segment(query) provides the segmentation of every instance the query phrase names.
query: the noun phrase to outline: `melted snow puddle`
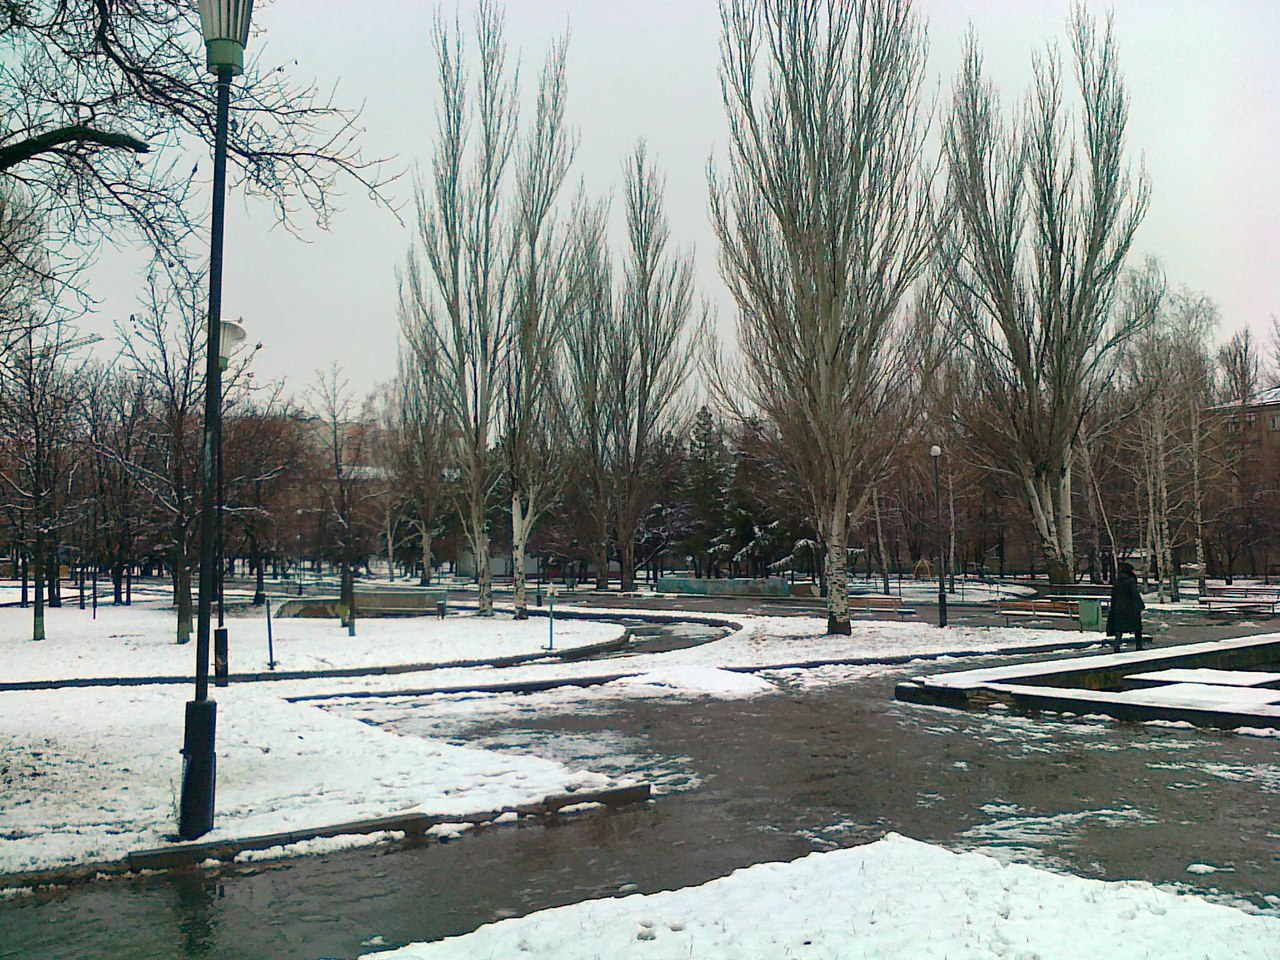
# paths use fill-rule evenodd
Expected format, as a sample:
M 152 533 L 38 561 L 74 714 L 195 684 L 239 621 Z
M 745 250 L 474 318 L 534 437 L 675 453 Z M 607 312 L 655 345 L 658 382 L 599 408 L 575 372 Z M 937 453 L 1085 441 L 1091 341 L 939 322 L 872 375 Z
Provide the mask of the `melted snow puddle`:
M 960 850 L 981 852 L 1004 863 L 1023 863 L 1063 872 L 1072 872 L 1069 861 L 1047 852 L 1051 847 L 1072 845 L 1085 830 L 1097 827 L 1121 828 L 1158 822 L 1153 817 L 1133 807 L 1104 808 L 1049 815 L 1035 815 L 1012 803 L 996 800 L 981 806 L 981 810 L 992 819 L 987 823 L 973 826 L 959 834 L 954 847 Z
M 443 740 L 453 745 L 489 750 L 514 756 L 534 756 L 560 762 L 573 769 L 583 769 L 612 776 L 647 779 L 656 796 L 696 789 L 704 782 L 693 770 L 691 757 L 662 755 L 648 749 L 643 739 L 610 730 L 585 732 L 555 728 L 555 719 L 570 712 L 574 718 L 607 716 L 616 710 L 616 697 L 584 698 L 582 689 L 573 688 L 522 695 L 502 694 L 459 694 L 347 702 L 336 701 L 327 708 L 401 735 Z

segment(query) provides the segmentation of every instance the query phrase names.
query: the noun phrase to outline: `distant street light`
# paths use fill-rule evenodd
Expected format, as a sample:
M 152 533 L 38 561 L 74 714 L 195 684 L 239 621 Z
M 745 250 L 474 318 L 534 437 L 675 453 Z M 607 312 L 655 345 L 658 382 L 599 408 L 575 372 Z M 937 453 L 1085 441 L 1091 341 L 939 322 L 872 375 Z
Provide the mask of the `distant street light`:
M 215 455 L 217 496 L 216 517 L 216 571 L 217 627 L 214 633 L 215 686 L 226 687 L 229 682 L 229 652 L 228 633 L 225 622 L 224 586 L 226 565 L 225 554 L 225 542 L 223 458 L 221 421 L 223 413 L 222 391 L 219 387 L 219 425 Z M 220 326 L 219 349 L 219 372 L 225 372 L 228 368 L 231 357 L 246 338 L 246 332 L 242 322 L 234 320 L 222 320 Z
M 939 626 L 943 627 L 947 626 L 947 601 L 943 568 L 943 559 L 945 555 L 942 520 L 940 473 L 940 460 L 942 453 L 941 447 L 935 444 L 931 447 L 929 452 L 934 461 L 937 546 L 937 554 Z
M 199 537 L 199 591 L 198 596 L 195 698 L 186 704 L 183 753 L 184 763 L 178 834 L 183 841 L 197 838 L 212 830 L 216 781 L 216 756 L 215 751 L 216 703 L 208 698 L 211 609 L 215 586 L 216 466 L 221 434 L 221 306 L 228 123 L 231 78 L 243 72 L 243 57 L 250 26 L 253 0 L 201 0 L 199 7 L 208 70 L 216 76 L 216 107 L 212 205 L 203 444 L 201 460 L 202 502 Z

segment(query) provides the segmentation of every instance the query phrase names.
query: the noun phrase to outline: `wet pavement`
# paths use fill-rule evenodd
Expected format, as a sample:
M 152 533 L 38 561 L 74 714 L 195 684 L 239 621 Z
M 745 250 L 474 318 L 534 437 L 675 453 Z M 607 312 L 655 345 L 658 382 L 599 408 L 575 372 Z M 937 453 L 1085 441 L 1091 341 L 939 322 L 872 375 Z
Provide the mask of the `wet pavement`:
M 1092 877 L 1145 879 L 1252 904 L 1280 915 L 1280 740 L 1110 722 L 1065 722 L 917 707 L 892 701 L 893 683 L 918 669 L 824 673 L 846 681 L 814 686 L 812 672 L 788 671 L 780 693 L 743 701 L 610 699 L 595 692 L 363 701 L 330 708 L 404 733 L 550 757 L 610 772 L 633 771 L 654 780 L 659 796 L 646 805 L 557 824 L 493 830 L 444 845 L 400 850 L 362 850 L 210 873 L 132 878 L 0 902 L 0 958 L 351 957 L 383 946 L 462 933 L 493 920 L 588 898 L 693 885 L 752 863 L 866 842 L 892 829 L 916 838 Z M 1193 862 L 1220 868 L 1208 876 L 1186 872 Z

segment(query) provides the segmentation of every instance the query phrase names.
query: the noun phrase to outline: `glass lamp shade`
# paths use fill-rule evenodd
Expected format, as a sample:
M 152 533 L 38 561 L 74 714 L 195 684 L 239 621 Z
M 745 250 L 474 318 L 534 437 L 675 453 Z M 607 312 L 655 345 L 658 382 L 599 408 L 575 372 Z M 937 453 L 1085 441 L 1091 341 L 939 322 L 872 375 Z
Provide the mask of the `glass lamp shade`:
M 248 37 L 252 12 L 253 0 L 200 0 L 199 9 L 203 35 L 206 43 L 207 63 L 208 69 L 215 74 L 227 73 L 238 75 L 243 72 L 243 56 Z
M 222 320 L 219 347 L 219 359 L 220 369 L 224 371 L 228 368 L 230 357 L 236 350 L 241 342 L 245 341 L 246 335 L 245 327 L 239 322 L 234 320 Z
M 929 450 L 930 456 L 936 458 L 941 456 L 942 452 L 941 447 L 937 445 L 933 445 Z

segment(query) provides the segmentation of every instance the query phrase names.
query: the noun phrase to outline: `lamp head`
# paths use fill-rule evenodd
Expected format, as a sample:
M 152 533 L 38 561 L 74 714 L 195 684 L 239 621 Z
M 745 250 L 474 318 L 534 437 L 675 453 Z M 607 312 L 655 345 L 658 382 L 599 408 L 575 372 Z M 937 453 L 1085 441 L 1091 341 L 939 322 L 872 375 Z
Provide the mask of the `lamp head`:
M 246 338 L 246 332 L 242 322 L 234 320 L 222 320 L 221 325 L 221 332 L 219 346 L 219 361 L 220 369 L 224 371 L 228 368 L 230 356 L 236 351 L 238 347 Z
M 206 44 L 206 60 L 209 71 L 217 75 L 228 74 L 234 76 L 243 73 L 243 56 L 248 37 L 252 12 L 253 0 L 200 0 L 199 9 L 203 36 Z
M 940 457 L 942 453 L 942 450 L 940 446 L 935 444 L 930 447 L 929 453 L 931 457 L 936 458 Z

